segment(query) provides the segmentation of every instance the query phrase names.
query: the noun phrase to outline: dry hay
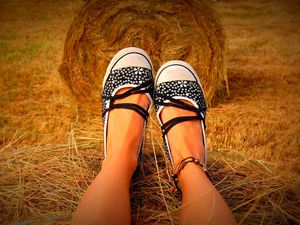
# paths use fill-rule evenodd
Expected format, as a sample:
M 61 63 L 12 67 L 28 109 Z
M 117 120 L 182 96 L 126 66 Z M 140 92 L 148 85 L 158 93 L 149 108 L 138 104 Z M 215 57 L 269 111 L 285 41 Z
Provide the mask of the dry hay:
M 81 197 L 100 168 L 100 160 L 104 157 L 101 150 L 103 142 L 101 132 L 94 130 L 79 129 L 73 126 L 69 135 L 69 141 L 65 143 L 59 143 L 41 146 L 30 146 L 19 148 L 14 147 L 18 140 L 13 141 L 0 150 L 1 155 L 0 168 L 6 172 L 1 174 L 0 187 L 0 224 L 9 224 L 16 223 L 20 225 L 35 224 L 67 224 Z M 300 220 L 298 215 L 299 199 L 298 191 L 299 181 L 293 183 L 276 175 L 275 165 L 259 160 L 252 159 L 247 156 L 211 150 L 209 154 L 209 170 L 214 183 L 233 211 L 240 224 L 299 224 Z M 170 174 L 170 166 L 162 147 L 161 142 L 151 131 L 156 126 L 152 123 L 146 136 L 143 158 L 144 163 L 141 172 L 137 178 L 138 182 L 133 179 L 131 192 L 132 214 L 133 224 L 178 224 L 180 205 L 180 198 L 174 191 L 174 186 Z
M 205 3 L 198 0 L 155 0 L 151 1 L 145 0 L 137 1 L 133 0 L 117 1 L 90 0 L 85 3 L 76 16 L 70 28 L 65 44 L 63 61 L 60 67 L 60 73 L 80 103 L 87 102 L 90 106 L 99 98 L 102 79 L 109 61 L 116 52 L 124 47 L 133 46 L 143 48 L 151 57 L 156 70 L 166 61 L 174 59 L 186 60 L 193 66 L 201 79 L 206 93 L 207 102 L 210 103 L 215 95 L 228 93 L 225 59 L 225 42 L 223 30 L 210 7 Z

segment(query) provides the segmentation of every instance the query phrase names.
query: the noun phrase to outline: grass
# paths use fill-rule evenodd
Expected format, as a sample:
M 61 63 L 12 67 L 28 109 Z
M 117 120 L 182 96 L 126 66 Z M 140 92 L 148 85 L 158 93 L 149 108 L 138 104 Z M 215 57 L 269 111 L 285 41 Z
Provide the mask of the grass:
M 212 4 L 220 17 L 227 36 L 228 56 L 228 74 L 230 90 L 230 97 L 217 99 L 208 111 L 207 124 L 209 167 L 214 183 L 229 204 L 240 224 L 300 224 L 300 207 L 299 203 L 300 171 L 300 100 L 299 95 L 300 83 L 299 50 L 300 4 L 296 1 L 266 1 L 260 0 L 255 2 L 241 1 L 222 1 Z M 100 162 L 103 157 L 102 148 L 102 124 L 99 111 L 87 113 L 76 107 L 75 100 L 66 86 L 62 81 L 57 70 L 62 57 L 64 40 L 73 16 L 81 1 L 48 2 L 44 1 L 22 1 L 14 0 L 0 5 L 0 145 L 0 224 L 67 224 L 83 193 L 100 168 Z M 169 178 L 169 164 L 164 155 L 156 119 L 152 115 L 145 141 L 144 172 L 140 178 L 141 182 L 133 182 L 132 194 L 133 214 L 134 221 L 138 224 L 169 224 L 178 222 L 179 199 L 172 190 L 174 186 Z M 144 199 L 143 206 L 138 210 L 139 199 Z

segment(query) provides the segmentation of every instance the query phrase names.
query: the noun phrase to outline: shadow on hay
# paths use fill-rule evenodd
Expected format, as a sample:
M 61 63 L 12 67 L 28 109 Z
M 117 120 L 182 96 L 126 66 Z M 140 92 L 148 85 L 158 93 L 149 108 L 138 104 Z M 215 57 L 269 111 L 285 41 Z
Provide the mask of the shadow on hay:
M 254 72 L 252 73 L 248 71 L 244 71 L 228 70 L 228 80 L 230 92 L 230 95 L 225 96 L 223 95 L 217 95 L 217 97 L 213 98 L 211 102 L 211 107 L 216 107 L 222 103 L 228 103 L 236 101 L 244 101 L 245 98 L 250 97 L 257 97 L 264 93 L 266 89 L 274 86 L 274 79 L 270 78 L 262 77 L 262 75 Z

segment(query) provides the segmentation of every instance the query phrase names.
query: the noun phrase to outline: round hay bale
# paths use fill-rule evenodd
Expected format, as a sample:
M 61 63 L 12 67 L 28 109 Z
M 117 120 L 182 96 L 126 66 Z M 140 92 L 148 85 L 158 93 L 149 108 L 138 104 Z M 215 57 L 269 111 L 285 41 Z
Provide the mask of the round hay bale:
M 151 56 L 156 71 L 165 61 L 176 59 L 185 60 L 193 66 L 198 74 L 204 87 L 208 105 L 217 94 L 227 94 L 228 90 L 225 57 L 225 37 L 221 26 L 211 8 L 204 2 L 197 0 L 130 0 L 122 1 L 112 0 L 108 1 L 100 0 L 91 0 L 84 3 L 72 23 L 65 42 L 63 61 L 59 69 L 62 76 L 79 102 L 94 106 L 95 100 L 99 99 L 102 81 L 107 66 L 110 60 L 117 51 L 125 47 L 133 46 L 142 48 Z

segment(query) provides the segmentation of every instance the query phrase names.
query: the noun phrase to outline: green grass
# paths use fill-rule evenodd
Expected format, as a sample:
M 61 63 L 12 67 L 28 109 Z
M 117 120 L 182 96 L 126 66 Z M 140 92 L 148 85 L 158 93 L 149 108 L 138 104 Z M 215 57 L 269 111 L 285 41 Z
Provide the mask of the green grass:
M 264 13 L 255 13 L 251 12 L 253 13 L 245 12 L 235 11 L 233 12 L 226 12 L 220 13 L 220 18 L 222 19 L 226 18 L 239 19 L 245 20 L 250 19 L 258 18 L 264 15 L 262 14 Z
M 17 40 L 18 37 L 15 31 L 10 29 L 2 29 L 0 32 L 0 40 L 3 41 L 10 41 Z
M 33 58 L 37 56 L 41 52 L 43 47 L 41 43 L 35 41 L 31 42 L 26 42 L 21 41 L 22 45 L 18 46 L 21 44 L 18 43 L 0 42 L 0 59 L 6 62 L 6 63 L 23 62 L 31 62 Z

